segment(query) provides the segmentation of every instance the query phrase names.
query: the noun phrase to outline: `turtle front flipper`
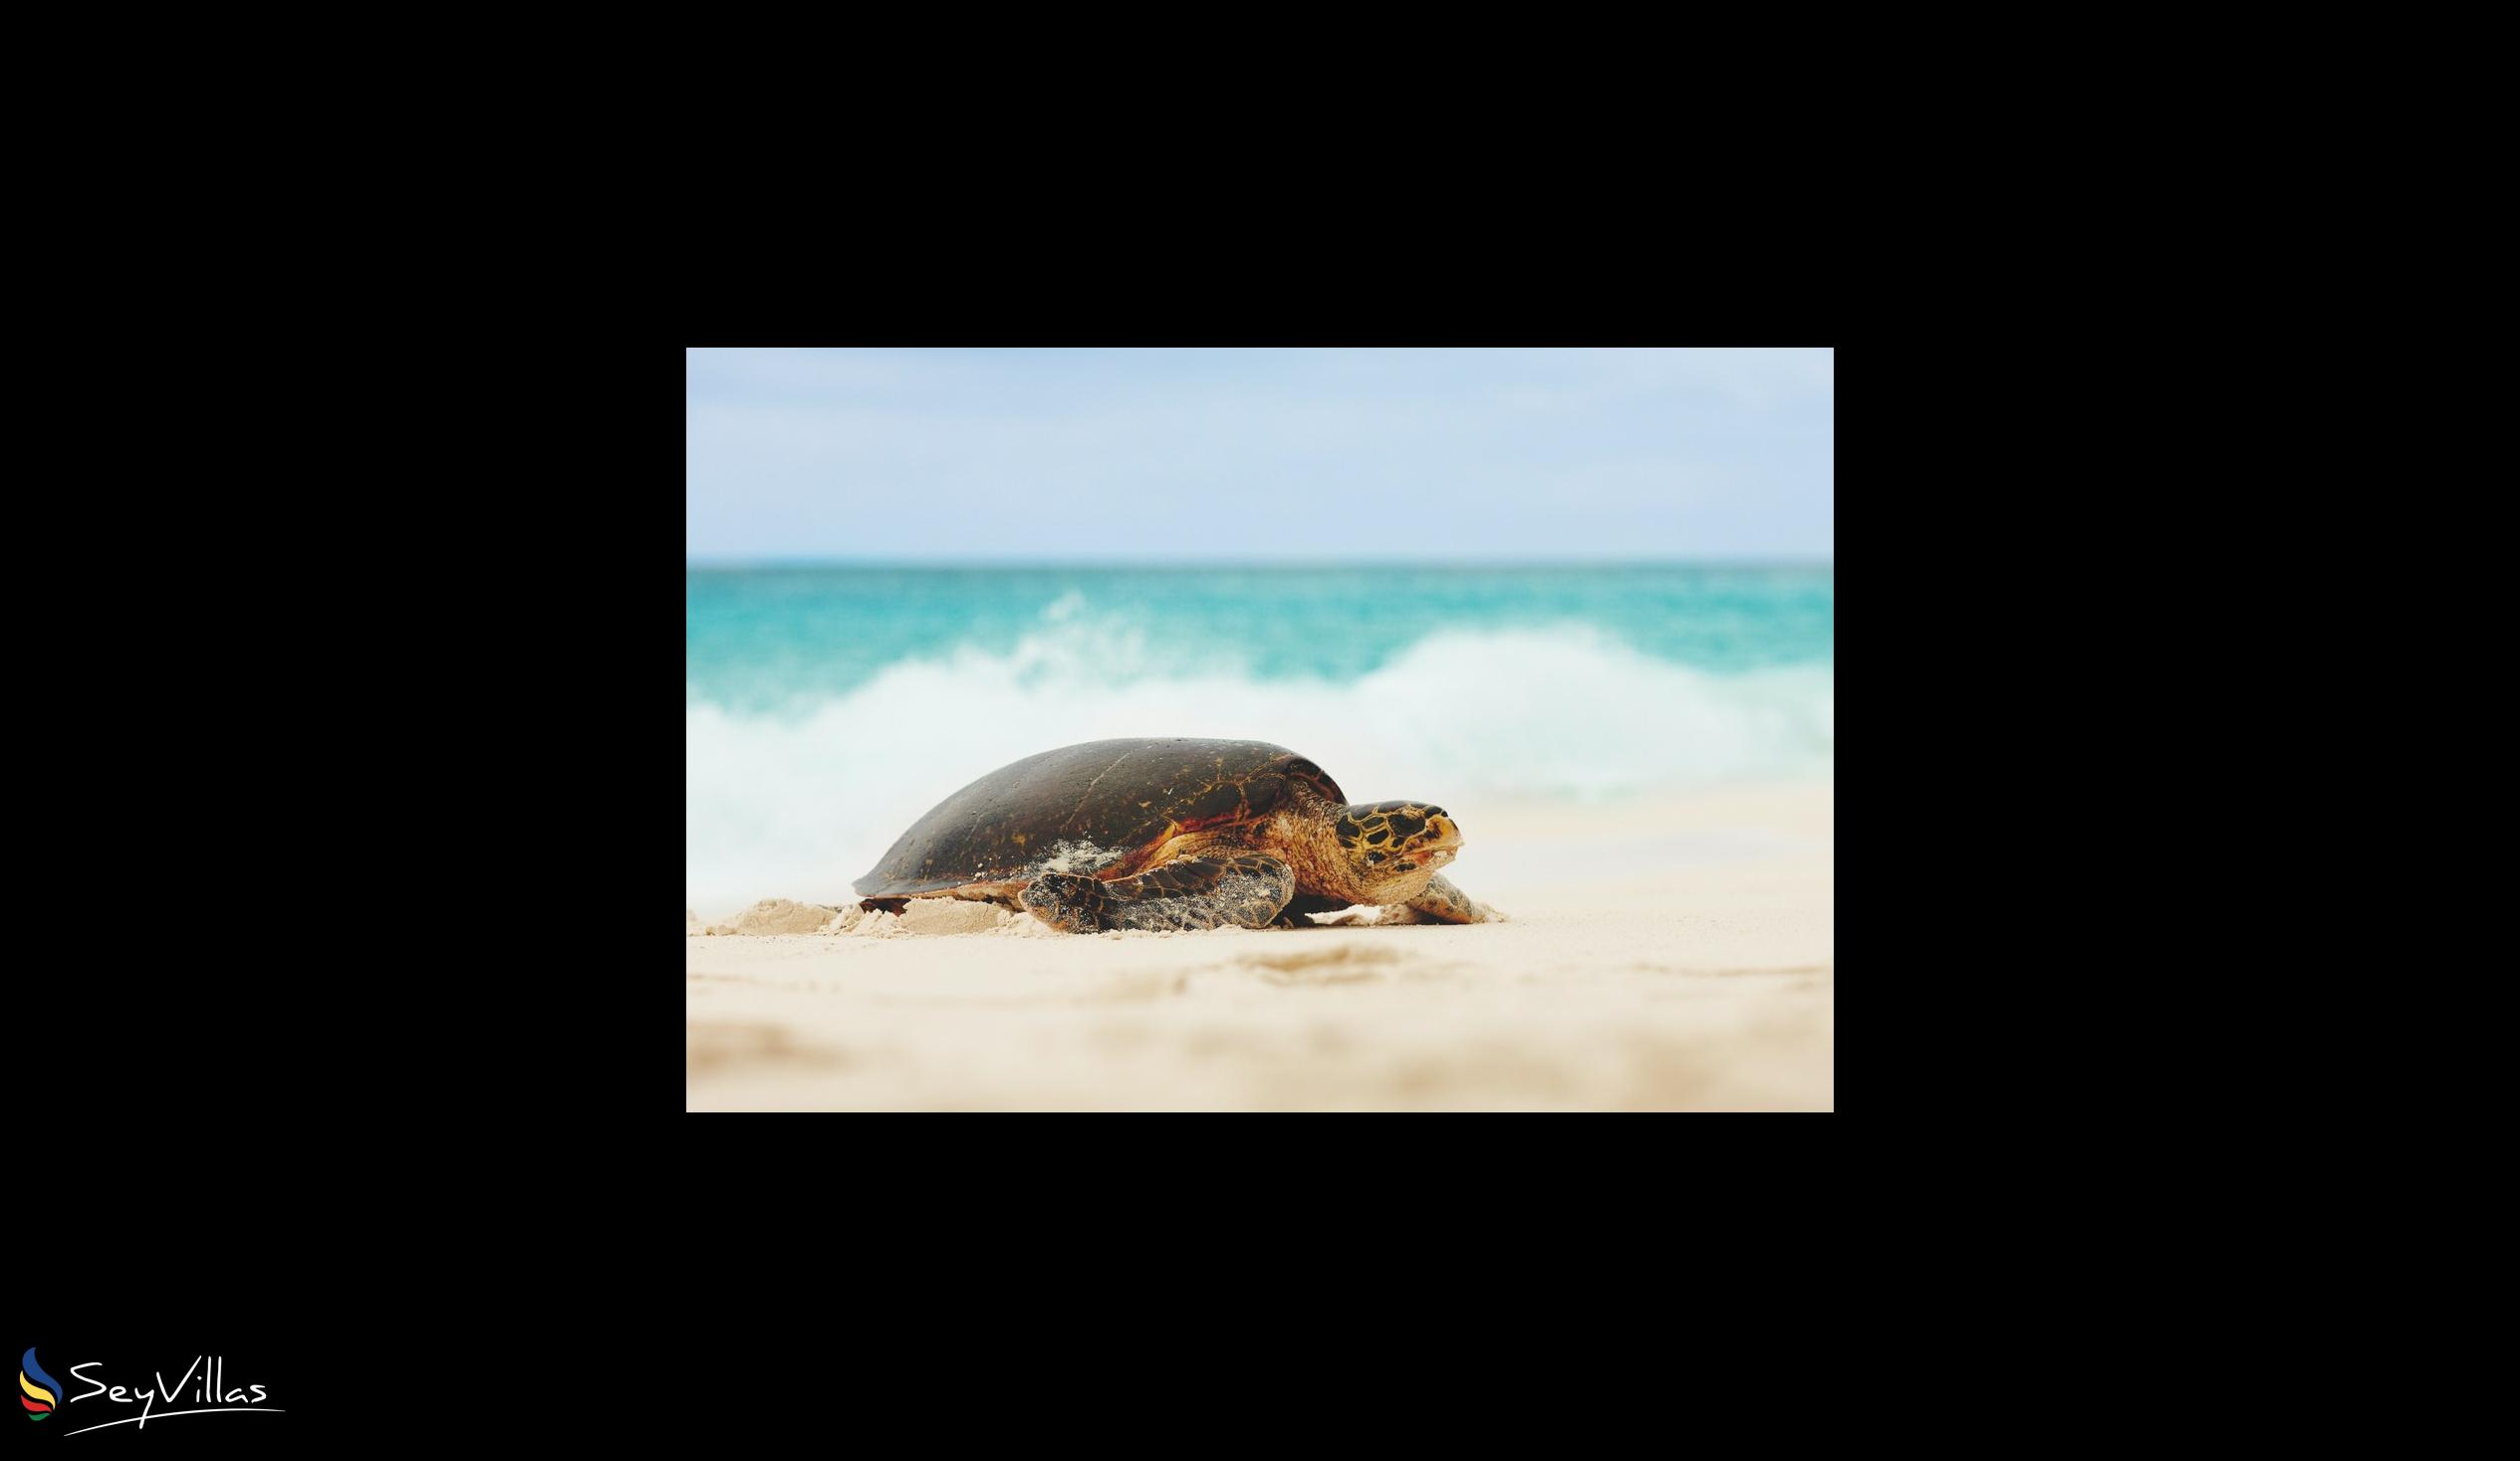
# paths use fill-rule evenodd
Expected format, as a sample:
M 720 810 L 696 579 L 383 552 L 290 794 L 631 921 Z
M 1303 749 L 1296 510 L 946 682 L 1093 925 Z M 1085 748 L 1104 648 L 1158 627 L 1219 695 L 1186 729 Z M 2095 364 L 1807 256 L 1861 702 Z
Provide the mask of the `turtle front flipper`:
M 1023 906 L 1045 922 L 1067 932 L 1092 932 L 1112 929 L 1194 930 L 1224 926 L 1263 927 L 1275 919 L 1294 893 L 1295 876 L 1286 861 L 1264 853 L 1243 853 L 1224 858 L 1184 858 L 1135 876 L 1105 881 L 1072 873 L 1044 873 L 1020 894 Z
M 1486 921 L 1505 921 L 1505 914 L 1471 899 L 1443 876 L 1437 875 L 1429 880 L 1423 892 L 1402 905 L 1418 920 L 1463 923 Z

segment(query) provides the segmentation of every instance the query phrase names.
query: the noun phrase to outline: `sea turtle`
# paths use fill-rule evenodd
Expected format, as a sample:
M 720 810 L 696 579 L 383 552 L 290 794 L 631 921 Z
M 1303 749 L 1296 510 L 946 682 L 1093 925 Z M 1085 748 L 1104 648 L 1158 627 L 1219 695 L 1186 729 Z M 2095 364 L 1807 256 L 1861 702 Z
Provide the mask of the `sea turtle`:
M 854 887 L 869 908 L 898 909 L 910 896 L 979 899 L 1027 910 L 1064 932 L 1296 924 L 1298 915 L 1359 904 L 1404 904 L 1418 916 L 1455 923 L 1499 917 L 1436 874 L 1462 844 L 1458 829 L 1442 808 L 1414 801 L 1349 805 L 1338 785 L 1314 763 L 1284 747 L 1256 741 L 1175 739 L 1111 739 L 1064 747 L 1015 761 L 953 793 L 912 826 Z

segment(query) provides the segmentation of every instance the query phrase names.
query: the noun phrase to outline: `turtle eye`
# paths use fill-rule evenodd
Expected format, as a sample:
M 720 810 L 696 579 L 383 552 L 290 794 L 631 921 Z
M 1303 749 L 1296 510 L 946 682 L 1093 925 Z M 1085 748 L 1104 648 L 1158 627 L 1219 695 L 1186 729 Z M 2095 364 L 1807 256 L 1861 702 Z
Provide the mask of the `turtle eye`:
M 1366 860 L 1371 864 L 1385 860 L 1386 854 L 1381 852 L 1375 852 L 1367 854 Z

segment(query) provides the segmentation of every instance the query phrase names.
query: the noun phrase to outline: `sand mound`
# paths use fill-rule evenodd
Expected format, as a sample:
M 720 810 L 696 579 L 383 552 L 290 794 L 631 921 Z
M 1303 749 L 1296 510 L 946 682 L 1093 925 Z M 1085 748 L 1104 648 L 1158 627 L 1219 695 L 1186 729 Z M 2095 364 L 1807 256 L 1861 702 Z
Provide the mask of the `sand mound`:
M 954 934 L 987 931 L 995 928 L 1012 916 L 1007 910 L 988 903 L 953 899 L 914 899 L 907 904 L 900 916 L 903 927 L 913 934 Z
M 712 925 L 709 932 L 750 935 L 814 933 L 832 921 L 839 910 L 828 906 L 800 903 L 782 897 L 761 900 L 737 915 L 731 924 Z
M 994 932 L 1053 932 L 1027 914 L 1016 915 L 990 904 L 953 899 L 913 899 L 901 914 L 864 908 L 857 901 L 840 908 L 779 898 L 762 899 L 726 922 L 702 924 L 693 911 L 686 908 L 686 932 L 693 935 L 775 935 L 798 934 L 880 938 Z
M 778 898 L 762 899 L 726 922 L 704 923 L 686 907 L 686 932 L 690 935 L 762 935 L 817 934 L 859 937 L 1000 933 L 1018 936 L 1056 935 L 1029 914 L 1019 914 L 991 904 L 955 899 L 912 899 L 901 914 L 864 908 L 855 902 L 839 908 Z
M 843 907 L 824 925 L 816 931 L 825 935 L 860 937 L 893 937 L 903 933 L 898 916 L 888 912 L 866 909 L 854 902 Z

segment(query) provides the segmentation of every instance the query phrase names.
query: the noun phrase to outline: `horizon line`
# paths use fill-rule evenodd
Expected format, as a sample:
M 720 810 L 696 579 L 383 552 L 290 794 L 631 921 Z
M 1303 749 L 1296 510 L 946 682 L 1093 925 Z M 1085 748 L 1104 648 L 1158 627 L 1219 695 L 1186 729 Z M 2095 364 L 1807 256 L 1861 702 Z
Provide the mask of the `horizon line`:
M 1784 567 L 1799 568 L 1835 567 L 1833 557 L 1641 558 L 1454 558 L 1176 559 L 874 558 L 838 556 L 686 556 L 685 570 L 789 568 L 991 569 L 1140 569 L 1187 571 L 1216 569 L 1450 568 Z

